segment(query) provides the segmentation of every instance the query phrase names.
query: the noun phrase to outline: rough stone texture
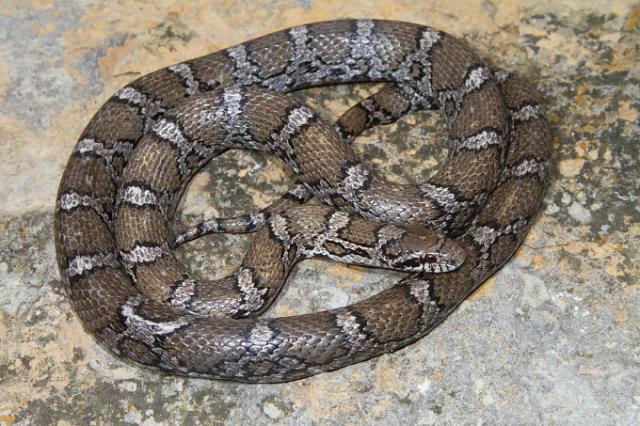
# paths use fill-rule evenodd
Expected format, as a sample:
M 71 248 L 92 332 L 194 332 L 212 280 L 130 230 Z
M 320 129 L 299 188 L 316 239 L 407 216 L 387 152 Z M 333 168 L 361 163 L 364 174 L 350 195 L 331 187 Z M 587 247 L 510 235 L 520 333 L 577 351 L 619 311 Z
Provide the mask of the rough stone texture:
M 0 424 L 427 424 L 636 424 L 640 422 L 640 255 L 639 169 L 640 105 L 640 6 L 634 1 L 523 0 L 519 1 L 367 1 L 168 1 L 142 2 L 5 0 L 0 9 L 0 171 L 0 342 Z M 283 385 L 246 385 L 163 376 L 123 362 L 102 349 L 87 335 L 65 299 L 54 258 L 52 218 L 56 186 L 76 138 L 97 107 L 119 87 L 143 73 L 292 25 L 337 17 L 375 17 L 427 23 L 464 38 L 495 65 L 517 70 L 536 82 L 544 95 L 556 133 L 553 181 L 537 223 L 517 255 L 429 336 L 398 352 L 331 373 Z M 254 154 L 230 153 L 215 161 L 190 187 L 179 219 L 184 223 L 219 214 L 233 214 L 263 206 L 285 189 L 289 177 L 276 162 Z M 350 267 L 312 259 L 297 266 L 284 295 L 269 315 L 283 315 L 345 305 L 390 285 L 399 274 Z M 404 118 L 399 124 L 377 129 L 357 141 L 357 150 L 397 179 L 417 180 L 428 175 L 443 157 L 442 147 L 420 141 L 442 139 L 440 116 L 426 113 Z M 181 253 L 197 274 L 217 276 L 230 271 L 242 258 L 249 236 L 213 236 L 189 245 Z M 312 90 L 299 96 L 332 118 L 371 91 L 359 86 Z

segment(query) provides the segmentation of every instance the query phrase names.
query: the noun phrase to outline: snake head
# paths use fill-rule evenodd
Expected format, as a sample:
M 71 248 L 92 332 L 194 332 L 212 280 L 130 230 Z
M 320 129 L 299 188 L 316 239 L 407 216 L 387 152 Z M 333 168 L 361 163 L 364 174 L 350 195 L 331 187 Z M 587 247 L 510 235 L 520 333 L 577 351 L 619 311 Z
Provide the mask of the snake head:
M 424 227 L 407 229 L 394 226 L 392 232 L 396 236 L 385 241 L 381 246 L 387 261 L 392 269 L 414 272 L 440 273 L 452 271 L 460 267 L 466 258 L 466 254 L 463 248 L 455 241 L 437 232 Z

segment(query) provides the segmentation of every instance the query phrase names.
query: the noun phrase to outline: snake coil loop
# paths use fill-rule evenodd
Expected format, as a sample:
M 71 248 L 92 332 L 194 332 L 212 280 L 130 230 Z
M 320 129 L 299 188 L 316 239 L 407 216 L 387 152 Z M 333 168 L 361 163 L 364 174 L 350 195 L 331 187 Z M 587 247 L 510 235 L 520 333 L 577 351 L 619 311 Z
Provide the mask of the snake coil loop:
M 505 72 L 490 70 L 463 42 L 429 27 L 395 21 L 345 20 L 310 24 L 279 31 L 239 45 L 147 74 L 120 90 L 101 107 L 84 130 L 65 169 L 57 198 L 55 228 L 57 257 L 68 295 L 85 328 L 114 354 L 163 371 L 189 376 L 249 382 L 276 382 L 292 380 L 341 367 L 401 348 L 427 334 L 481 283 L 507 261 L 525 237 L 546 191 L 550 152 L 550 130 L 534 92 L 524 80 Z M 187 230 L 175 239 L 170 226 L 179 198 L 192 176 L 211 159 L 230 148 L 256 149 L 277 155 L 300 182 L 268 210 L 241 218 L 212 220 Z M 450 147 L 448 159 L 432 179 L 417 186 L 391 184 L 355 155 L 347 143 L 366 128 L 391 122 L 411 111 L 439 108 L 445 114 Z M 271 304 L 295 261 L 317 254 L 344 261 L 413 272 L 392 287 L 364 301 L 333 310 L 284 318 L 255 319 Z M 174 256 L 172 247 L 211 231 L 249 232 L 258 228 L 255 239 L 243 262 L 232 275 L 216 281 L 194 280 Z M 292 100 L 284 93 L 307 87 L 359 81 L 381 81 L 389 83 L 378 93 L 354 106 L 332 127 L 309 108 Z M 301 205 L 314 195 L 322 205 Z

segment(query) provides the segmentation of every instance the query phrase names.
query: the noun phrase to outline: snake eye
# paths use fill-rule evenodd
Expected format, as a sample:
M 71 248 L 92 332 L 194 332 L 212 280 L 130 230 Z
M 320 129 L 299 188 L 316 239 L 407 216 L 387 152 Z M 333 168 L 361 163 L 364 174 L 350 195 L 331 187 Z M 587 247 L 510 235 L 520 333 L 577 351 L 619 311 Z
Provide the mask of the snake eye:
M 423 260 L 419 258 L 414 257 L 406 260 L 398 264 L 399 269 L 403 269 L 409 271 L 418 271 L 422 269 L 423 264 Z
M 430 254 L 425 256 L 425 263 L 436 263 L 437 261 L 437 257 L 434 255 Z

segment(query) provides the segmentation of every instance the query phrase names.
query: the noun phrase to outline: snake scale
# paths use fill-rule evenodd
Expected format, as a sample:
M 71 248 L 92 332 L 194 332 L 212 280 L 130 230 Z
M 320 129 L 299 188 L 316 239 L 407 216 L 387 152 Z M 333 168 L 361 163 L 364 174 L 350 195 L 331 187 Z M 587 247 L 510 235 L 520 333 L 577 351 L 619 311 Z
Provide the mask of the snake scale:
M 67 164 L 58 192 L 55 220 L 57 258 L 68 296 L 87 331 L 116 355 L 159 370 L 181 375 L 247 382 L 282 382 L 342 367 L 403 347 L 425 335 L 513 254 L 526 235 L 546 190 L 550 157 L 550 129 L 535 94 L 525 81 L 504 71 L 492 71 L 466 45 L 443 32 L 425 26 L 395 21 L 341 20 L 298 26 L 147 74 L 121 89 L 100 108 L 83 132 Z M 191 177 L 210 159 L 232 148 L 259 150 L 277 155 L 300 182 L 273 206 L 260 213 L 233 219 L 214 219 L 186 231 L 176 239 L 176 245 L 211 231 L 257 232 L 248 254 L 233 274 L 215 281 L 193 279 L 175 257 L 171 224 L 178 201 Z M 450 147 L 447 161 L 428 182 L 410 186 L 390 183 L 354 154 L 348 142 L 368 127 L 391 122 L 408 112 L 437 108 L 443 110 Z M 275 298 L 295 261 L 318 254 L 345 262 L 410 271 L 406 279 L 370 298 L 343 308 L 283 318 L 256 319 Z M 358 81 L 388 82 L 380 92 L 352 107 L 333 127 L 307 107 L 284 94 L 305 87 Z M 303 204 L 313 195 L 321 204 Z

